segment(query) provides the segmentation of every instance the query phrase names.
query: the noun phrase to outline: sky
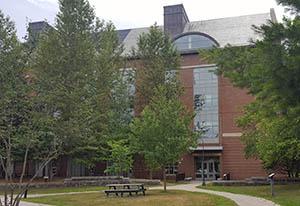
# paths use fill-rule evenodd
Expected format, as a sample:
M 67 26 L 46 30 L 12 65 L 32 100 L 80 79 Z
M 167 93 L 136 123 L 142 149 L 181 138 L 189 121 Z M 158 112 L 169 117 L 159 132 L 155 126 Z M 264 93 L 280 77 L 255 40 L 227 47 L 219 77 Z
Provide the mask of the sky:
M 163 25 L 163 6 L 175 4 L 183 4 L 184 6 L 190 21 L 195 21 L 244 15 L 269 12 L 270 8 L 274 8 L 279 21 L 283 15 L 288 15 L 281 6 L 278 6 L 275 0 L 88 0 L 94 6 L 97 16 L 107 21 L 112 21 L 115 25 L 117 29 L 122 29 L 142 27 L 147 27 L 154 24 L 156 21 L 159 25 Z M 21 39 L 26 35 L 26 26 L 28 22 L 46 20 L 52 25 L 55 23 L 55 16 L 58 11 L 58 0 L 0 0 L 0 9 L 16 23 L 18 37 Z

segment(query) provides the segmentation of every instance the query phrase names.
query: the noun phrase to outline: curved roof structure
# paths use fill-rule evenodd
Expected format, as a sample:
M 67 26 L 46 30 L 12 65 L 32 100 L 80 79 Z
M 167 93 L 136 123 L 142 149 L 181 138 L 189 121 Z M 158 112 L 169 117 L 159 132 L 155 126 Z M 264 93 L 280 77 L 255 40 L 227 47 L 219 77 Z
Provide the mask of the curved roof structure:
M 220 47 L 223 47 L 229 44 L 233 46 L 240 46 L 249 45 L 251 40 L 258 40 L 260 37 L 252 28 L 253 25 L 259 26 L 267 23 L 272 20 L 274 21 L 272 12 L 267 13 L 249 15 L 224 18 L 208 20 L 200 21 L 188 22 L 184 28 L 183 33 L 187 33 L 194 32 L 203 33 L 208 35 L 217 41 Z M 135 28 L 127 30 L 127 34 L 121 41 L 124 45 L 125 50 L 124 53 L 127 54 L 131 51 L 131 49 L 136 47 L 137 41 L 139 36 L 143 33 L 147 33 L 150 28 Z M 124 31 L 123 29 L 118 32 Z M 160 27 L 163 29 L 163 26 Z

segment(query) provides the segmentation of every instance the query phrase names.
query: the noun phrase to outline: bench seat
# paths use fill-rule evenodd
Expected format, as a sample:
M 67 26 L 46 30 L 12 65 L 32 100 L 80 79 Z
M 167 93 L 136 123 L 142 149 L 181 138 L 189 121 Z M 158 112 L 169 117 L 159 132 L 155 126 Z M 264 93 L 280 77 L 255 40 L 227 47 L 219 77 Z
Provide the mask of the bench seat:
M 107 190 L 103 191 L 105 192 L 107 196 L 112 193 L 115 193 L 118 197 L 119 192 L 120 193 L 122 197 L 124 193 L 129 193 L 129 195 L 133 195 L 131 194 L 134 193 L 138 194 L 140 192 L 144 193 L 142 194 L 145 195 L 145 193 L 146 189 L 137 188 L 135 189 L 117 189 Z

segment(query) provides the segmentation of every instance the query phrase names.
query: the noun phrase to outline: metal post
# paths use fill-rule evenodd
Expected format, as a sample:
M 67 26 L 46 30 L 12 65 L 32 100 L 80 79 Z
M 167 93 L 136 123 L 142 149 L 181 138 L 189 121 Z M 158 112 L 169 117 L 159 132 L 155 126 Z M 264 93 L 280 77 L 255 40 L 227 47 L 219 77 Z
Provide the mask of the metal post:
M 24 199 L 28 198 L 27 197 L 28 189 L 26 189 L 24 193 Z
M 274 180 L 272 177 L 270 181 L 271 187 L 271 194 L 273 198 L 274 196 Z
M 202 140 L 202 147 L 203 145 L 202 152 L 202 186 L 205 186 L 206 185 L 205 181 L 205 177 L 204 174 L 205 176 L 204 169 L 204 143 L 203 138 L 201 138 Z
M 275 194 L 274 191 L 274 179 L 275 173 L 271 173 L 268 177 L 270 180 L 271 191 L 271 195 L 273 198 Z

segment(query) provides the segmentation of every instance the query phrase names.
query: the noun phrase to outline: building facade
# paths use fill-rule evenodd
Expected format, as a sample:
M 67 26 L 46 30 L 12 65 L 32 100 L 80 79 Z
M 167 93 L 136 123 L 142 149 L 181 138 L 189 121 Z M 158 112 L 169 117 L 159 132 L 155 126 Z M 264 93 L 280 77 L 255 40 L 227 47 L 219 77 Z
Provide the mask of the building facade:
M 181 55 L 181 61 L 180 78 L 185 91 L 181 101 L 186 105 L 188 109 L 195 112 L 194 124 L 194 129 L 204 131 L 202 138 L 199 137 L 198 146 L 182 157 L 176 165 L 171 165 L 166 168 L 170 176 L 181 174 L 186 177 L 191 177 L 194 179 L 201 179 L 203 174 L 206 179 L 214 180 L 221 177 L 225 174 L 230 174 L 230 179 L 243 179 L 251 177 L 264 176 L 267 175 L 258 159 L 246 159 L 244 156 L 244 146 L 241 141 L 242 130 L 236 126 L 235 119 L 242 114 L 243 106 L 252 101 L 253 97 L 247 94 L 247 91 L 234 87 L 228 79 L 215 75 L 216 65 L 207 63 L 198 53 L 198 49 L 208 49 L 214 47 L 223 47 L 229 44 L 233 46 L 246 46 L 250 45 L 250 40 L 256 40 L 260 37 L 252 30 L 252 25 L 258 26 L 266 23 L 269 21 L 276 21 L 275 13 L 273 9 L 268 13 L 200 21 L 190 22 L 187 14 L 182 4 L 164 7 L 164 25 L 160 27 L 172 38 L 174 43 Z M 92 172 L 66 157 L 61 157 L 60 159 L 48 165 L 40 175 L 41 176 L 52 174 L 59 177 L 93 175 L 105 175 L 104 171 L 106 167 L 106 162 L 98 163 Z M 149 28 L 133 28 L 118 31 L 120 42 L 124 45 L 125 53 L 129 53 L 132 49 L 136 47 L 139 35 L 143 33 L 148 32 Z M 135 157 L 133 170 L 131 175 L 136 178 L 148 178 L 149 174 L 142 157 Z M 38 33 L 48 28 L 50 26 L 44 22 L 36 22 L 29 25 L 34 32 Z M 35 162 L 28 165 L 28 175 L 33 174 Z M 159 171 L 153 174 L 153 178 L 161 178 L 163 174 Z M 20 169 L 16 163 L 16 175 Z
M 246 159 L 244 155 L 244 146 L 241 141 L 242 130 L 236 126 L 235 119 L 242 114 L 243 106 L 252 101 L 253 97 L 248 95 L 247 91 L 234 87 L 229 80 L 221 76 L 215 75 L 216 65 L 207 63 L 197 52 L 200 49 L 208 49 L 214 47 L 223 47 L 229 44 L 232 46 L 246 46 L 250 45 L 250 41 L 259 39 L 259 37 L 252 28 L 252 24 L 258 26 L 265 24 L 269 21 L 276 21 L 276 17 L 273 9 L 268 13 L 243 16 L 201 21 L 190 22 L 187 14 L 182 4 L 164 7 L 164 24 L 161 28 L 172 38 L 174 43 L 181 55 L 181 63 L 180 78 L 185 90 L 182 100 L 190 110 L 195 112 L 194 124 L 194 128 L 198 130 L 204 131 L 204 133 L 198 142 L 198 146 L 182 157 L 176 165 L 171 165 L 165 169 L 171 174 L 184 174 L 185 177 L 191 177 L 194 179 L 202 179 L 202 174 L 207 179 L 213 180 L 221 177 L 225 174 L 230 174 L 230 179 L 241 179 L 267 175 L 258 159 Z M 131 49 L 136 47 L 137 40 L 139 35 L 148 31 L 149 28 L 138 28 L 119 31 L 122 36 L 121 40 L 125 47 L 125 52 L 129 52 Z M 135 177 L 142 178 L 148 177 L 149 173 L 143 162 L 142 158 L 137 157 L 134 165 L 133 174 Z M 153 177 L 161 178 L 161 173 L 157 172 Z

